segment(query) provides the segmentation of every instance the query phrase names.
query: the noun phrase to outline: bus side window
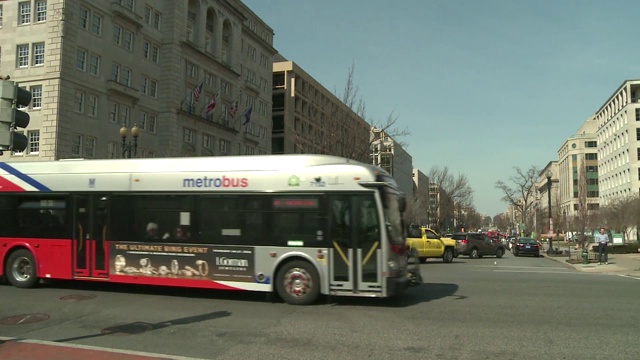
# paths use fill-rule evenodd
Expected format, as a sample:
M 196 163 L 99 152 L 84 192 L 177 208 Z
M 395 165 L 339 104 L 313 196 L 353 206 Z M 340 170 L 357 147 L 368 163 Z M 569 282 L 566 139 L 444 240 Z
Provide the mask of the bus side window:
M 331 231 L 331 240 L 346 246 L 351 246 L 351 198 L 344 196 L 332 196 L 329 204 L 330 212 L 330 219 L 331 223 L 330 227 Z

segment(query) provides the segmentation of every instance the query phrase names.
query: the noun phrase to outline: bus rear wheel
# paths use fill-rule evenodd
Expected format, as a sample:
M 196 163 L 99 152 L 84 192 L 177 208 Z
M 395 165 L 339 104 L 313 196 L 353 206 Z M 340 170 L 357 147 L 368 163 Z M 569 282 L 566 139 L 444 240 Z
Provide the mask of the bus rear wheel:
M 25 249 L 21 249 L 11 253 L 11 254 L 8 258 L 6 265 L 5 274 L 9 282 L 14 286 L 20 288 L 30 288 L 35 286 L 38 281 L 36 274 L 36 263 L 32 253 Z
M 279 296 L 287 303 L 293 305 L 307 305 L 316 301 L 320 293 L 320 285 L 318 273 L 313 265 L 306 261 L 296 260 L 285 264 L 278 272 L 276 280 L 276 289 Z

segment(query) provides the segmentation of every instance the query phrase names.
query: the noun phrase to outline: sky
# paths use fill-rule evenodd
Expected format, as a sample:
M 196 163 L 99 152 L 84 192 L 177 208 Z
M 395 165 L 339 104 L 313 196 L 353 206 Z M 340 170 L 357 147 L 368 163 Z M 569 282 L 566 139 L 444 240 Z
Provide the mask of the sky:
M 354 79 L 367 108 L 368 120 L 381 123 L 392 111 L 398 118 L 397 129 L 407 128 L 411 134 L 398 140 L 406 144 L 414 166 L 426 174 L 433 166 L 446 167 L 455 174 L 465 174 L 474 192 L 474 205 L 479 212 L 493 217 L 507 209 L 502 194 L 494 185 L 500 179 L 509 184 L 517 166 L 525 170 L 535 165 L 539 170 L 558 158 L 557 152 L 566 139 L 574 135 L 585 121 L 596 112 L 625 80 L 640 78 L 640 53 L 637 8 L 637 0 L 400 0 L 242 0 L 245 4 L 274 30 L 274 46 L 284 57 L 296 63 L 331 92 L 343 90 L 351 64 L 355 67 Z

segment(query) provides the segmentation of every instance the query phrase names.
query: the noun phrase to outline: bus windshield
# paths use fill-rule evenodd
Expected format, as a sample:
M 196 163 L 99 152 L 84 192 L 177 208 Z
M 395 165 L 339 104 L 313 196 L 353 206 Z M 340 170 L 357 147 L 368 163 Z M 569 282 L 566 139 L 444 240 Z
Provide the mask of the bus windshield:
M 385 222 L 390 243 L 395 245 L 404 244 L 405 240 L 403 236 L 402 221 L 402 215 L 400 209 L 400 199 L 401 195 L 387 187 L 382 188 L 384 214 Z

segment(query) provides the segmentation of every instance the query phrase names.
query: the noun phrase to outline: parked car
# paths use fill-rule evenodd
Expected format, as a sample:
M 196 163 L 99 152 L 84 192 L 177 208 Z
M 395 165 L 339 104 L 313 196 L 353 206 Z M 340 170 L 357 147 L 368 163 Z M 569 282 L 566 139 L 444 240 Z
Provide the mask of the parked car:
M 454 233 L 451 238 L 457 241 L 457 253 L 460 255 L 465 255 L 471 258 L 480 258 L 486 255 L 495 256 L 500 259 L 505 253 L 505 247 L 501 242 L 481 233 Z
M 526 254 L 533 255 L 536 257 L 540 257 L 540 251 L 541 247 L 539 242 L 535 239 L 531 238 L 519 238 L 516 243 L 514 247 L 513 252 L 514 256 L 518 256 Z

